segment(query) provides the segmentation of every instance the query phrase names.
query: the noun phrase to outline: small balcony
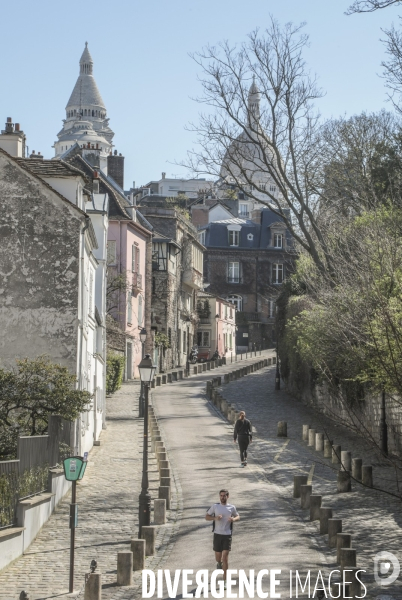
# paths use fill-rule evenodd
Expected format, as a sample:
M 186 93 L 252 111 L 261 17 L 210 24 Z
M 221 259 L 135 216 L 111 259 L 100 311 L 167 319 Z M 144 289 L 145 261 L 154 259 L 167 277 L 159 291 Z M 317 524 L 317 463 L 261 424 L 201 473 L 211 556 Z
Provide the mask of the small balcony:
M 133 272 L 132 275 L 132 287 L 134 292 L 139 291 L 143 289 L 142 282 L 142 274 L 136 273 L 138 272 Z
M 211 324 L 211 317 L 199 317 L 199 324 Z

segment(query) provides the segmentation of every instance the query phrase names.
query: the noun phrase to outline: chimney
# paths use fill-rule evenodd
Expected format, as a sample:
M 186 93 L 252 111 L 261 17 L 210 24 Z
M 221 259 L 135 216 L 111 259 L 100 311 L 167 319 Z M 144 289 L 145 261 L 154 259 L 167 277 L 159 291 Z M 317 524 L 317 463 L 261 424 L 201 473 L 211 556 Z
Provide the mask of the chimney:
M 164 180 L 166 177 L 166 172 L 162 172 L 162 179 Z
M 39 160 L 43 160 L 43 155 L 41 155 L 40 150 L 36 155 L 35 150 L 33 150 L 29 157 L 31 159 Z
M 17 158 L 25 158 L 25 152 L 26 136 L 22 130 L 20 130 L 20 124 L 13 124 L 11 117 L 8 117 L 5 125 L 5 129 L 1 131 L 0 138 L 0 148 L 4 150 L 12 156 Z
M 107 158 L 107 172 L 110 177 L 124 190 L 124 158 L 121 154 L 117 155 L 117 150 L 115 150 L 113 156 L 111 153 Z
M 100 193 L 99 180 L 99 176 L 97 171 L 94 171 L 93 174 L 93 183 L 92 181 L 93 187 L 93 192 L 94 194 L 98 194 Z

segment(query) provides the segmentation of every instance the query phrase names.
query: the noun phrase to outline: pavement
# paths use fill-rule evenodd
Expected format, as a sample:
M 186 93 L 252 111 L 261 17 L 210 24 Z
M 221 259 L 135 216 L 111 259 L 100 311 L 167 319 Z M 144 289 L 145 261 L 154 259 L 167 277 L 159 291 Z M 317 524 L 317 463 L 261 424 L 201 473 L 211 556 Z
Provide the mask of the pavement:
M 353 545 L 358 550 L 358 566 L 368 567 L 369 598 L 402 598 L 400 583 L 381 590 L 372 583 L 373 555 L 380 550 L 387 550 L 399 557 L 402 521 L 399 501 L 385 494 L 355 485 L 351 494 L 336 494 L 336 468 L 301 441 L 302 423 L 308 423 L 322 431 L 326 429 L 343 449 L 351 450 L 354 456 L 369 457 L 374 465 L 374 478 L 377 482 L 384 468 L 362 441 L 357 440 L 344 429 L 324 420 L 283 391 L 274 392 L 275 367 L 269 367 L 223 386 L 222 393 L 230 402 L 245 410 L 257 431 L 249 452 L 249 467 L 240 468 L 238 450 L 232 439 L 233 428 L 205 397 L 205 381 L 230 370 L 231 364 L 152 391 L 152 403 L 157 414 L 172 470 L 172 505 L 167 524 L 158 529 L 156 555 L 147 559 L 146 569 L 154 570 L 207 569 L 210 575 L 216 567 L 212 547 L 211 524 L 205 521 L 205 512 L 218 498 L 218 491 L 224 487 L 230 490 L 230 502 L 236 505 L 242 520 L 234 525 L 233 543 L 229 567 L 236 570 L 278 569 L 280 584 L 277 589 L 283 599 L 289 598 L 289 571 L 311 572 L 313 580 L 320 569 L 326 576 L 335 566 L 333 551 L 329 551 L 325 540 L 292 495 L 293 474 L 307 472 L 312 480 L 314 493 L 322 493 L 324 505 L 333 507 L 334 516 L 344 519 L 343 531 L 353 534 Z M 83 598 L 83 581 L 92 558 L 97 559 L 103 582 L 102 600 L 130 600 L 142 597 L 141 574 L 135 573 L 133 587 L 116 587 L 116 558 L 118 550 L 129 550 L 130 539 L 137 536 L 137 513 L 141 479 L 142 419 L 138 418 L 138 383 L 128 383 L 108 401 L 107 429 L 102 433 L 102 445 L 91 450 L 89 467 L 78 490 L 80 509 L 76 556 L 76 597 Z M 0 574 L 0 600 L 18 599 L 21 589 L 28 589 L 30 600 L 67 597 L 69 548 L 68 509 L 70 499 L 66 497 L 26 553 Z M 155 460 L 151 454 L 149 468 L 151 497 L 157 497 L 158 480 Z M 285 419 L 288 424 L 288 440 L 276 438 L 276 423 Z M 268 591 L 269 577 L 263 579 L 263 590 Z M 165 585 L 161 597 L 168 597 Z M 180 586 L 177 597 L 184 597 Z M 188 589 L 194 591 L 195 582 Z

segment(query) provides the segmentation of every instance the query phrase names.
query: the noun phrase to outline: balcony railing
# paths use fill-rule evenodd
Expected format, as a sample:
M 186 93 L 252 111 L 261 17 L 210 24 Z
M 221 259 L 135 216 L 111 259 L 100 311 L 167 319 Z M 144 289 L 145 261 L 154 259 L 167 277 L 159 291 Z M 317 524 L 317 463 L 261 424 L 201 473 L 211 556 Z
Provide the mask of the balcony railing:
M 200 317 L 199 319 L 199 323 L 202 324 L 210 324 L 211 322 L 211 317 Z
M 132 275 L 132 286 L 134 291 L 138 290 L 142 290 L 142 274 L 136 273 L 138 272 L 133 272 Z

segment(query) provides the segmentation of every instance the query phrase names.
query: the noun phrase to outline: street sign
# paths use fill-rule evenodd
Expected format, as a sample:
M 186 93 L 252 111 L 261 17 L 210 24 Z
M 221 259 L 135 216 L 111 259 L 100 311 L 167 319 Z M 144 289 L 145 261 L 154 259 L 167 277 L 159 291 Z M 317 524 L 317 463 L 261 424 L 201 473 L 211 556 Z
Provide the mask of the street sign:
M 74 456 L 76 457 L 69 457 L 63 461 L 63 465 L 65 477 L 68 481 L 75 481 L 80 480 L 83 478 L 87 464 L 82 457 Z

